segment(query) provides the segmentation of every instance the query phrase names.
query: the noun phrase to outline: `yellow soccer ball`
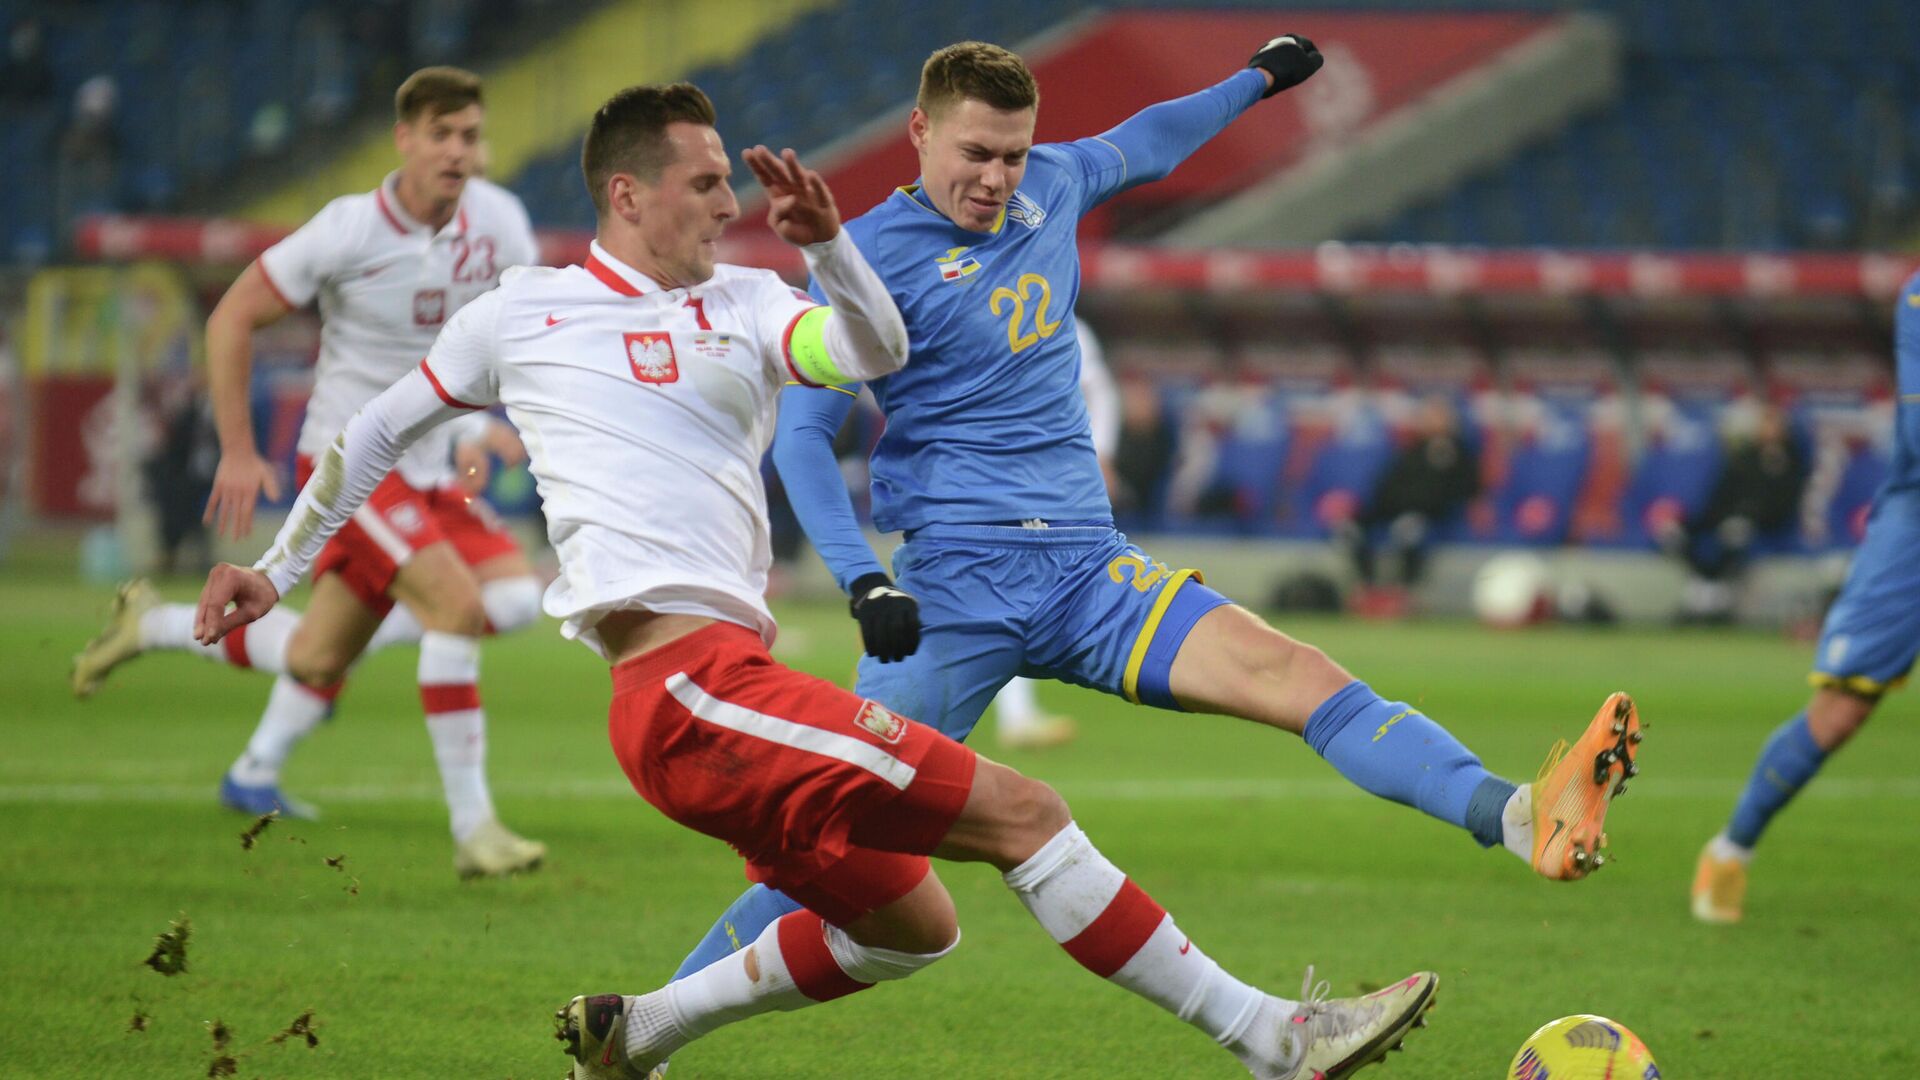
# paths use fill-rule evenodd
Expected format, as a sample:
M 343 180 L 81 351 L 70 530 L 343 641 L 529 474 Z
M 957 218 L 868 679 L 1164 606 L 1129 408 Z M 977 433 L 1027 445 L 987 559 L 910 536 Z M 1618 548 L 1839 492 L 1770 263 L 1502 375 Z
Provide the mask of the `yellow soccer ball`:
M 1596 1015 L 1580 1014 L 1556 1019 L 1534 1032 L 1517 1052 L 1506 1075 L 1509 1080 L 1656 1080 L 1662 1075 L 1651 1053 L 1637 1036 L 1613 1020 Z

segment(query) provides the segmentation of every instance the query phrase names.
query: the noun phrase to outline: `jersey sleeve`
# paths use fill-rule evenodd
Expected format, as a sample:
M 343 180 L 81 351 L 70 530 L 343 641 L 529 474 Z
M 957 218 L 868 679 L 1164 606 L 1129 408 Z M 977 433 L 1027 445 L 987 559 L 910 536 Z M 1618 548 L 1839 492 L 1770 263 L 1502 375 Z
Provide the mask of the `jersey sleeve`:
M 891 294 L 845 228 L 831 240 L 801 248 L 817 294 L 828 303 L 823 306 L 811 295 L 785 287 L 783 282 L 758 305 L 768 328 L 780 326 L 777 338 L 766 343 L 790 378 L 805 386 L 842 385 L 884 376 L 900 369 L 907 361 L 908 342 L 905 324 Z
M 1265 89 L 1265 80 L 1259 71 L 1244 69 L 1220 83 L 1193 94 L 1149 106 L 1101 135 L 1055 145 L 1076 165 L 1084 185 L 1082 212 L 1129 188 L 1164 177 L 1258 100 Z
M 781 382 L 795 381 L 810 385 L 818 384 L 803 379 L 791 362 L 791 338 L 799 319 L 808 312 L 824 306 L 801 290 L 794 288 L 776 274 L 766 272 L 754 275 L 748 304 L 756 341 L 772 377 Z
M 337 199 L 329 204 L 305 224 L 261 254 L 256 262 L 276 295 L 291 308 L 300 309 L 311 303 L 325 282 L 342 272 L 348 254 L 357 242 L 359 230 L 351 212 L 351 204 L 345 199 Z
M 838 387 L 814 388 L 795 385 L 783 391 L 772 452 L 776 469 L 803 530 L 843 590 L 865 574 L 884 572 L 858 524 L 849 493 L 833 451 L 833 441 L 857 399 L 854 391 Z
M 465 410 L 482 410 L 498 402 L 497 329 L 503 306 L 501 290 L 495 289 L 465 304 L 442 329 L 419 368 L 439 399 L 449 407 Z

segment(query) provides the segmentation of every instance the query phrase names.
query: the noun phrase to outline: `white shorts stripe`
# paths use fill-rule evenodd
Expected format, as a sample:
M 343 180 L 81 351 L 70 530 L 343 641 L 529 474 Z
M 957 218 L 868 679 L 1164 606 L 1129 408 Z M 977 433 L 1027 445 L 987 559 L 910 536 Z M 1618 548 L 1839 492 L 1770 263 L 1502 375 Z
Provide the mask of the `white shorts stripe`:
M 412 549 L 396 530 L 383 519 L 379 512 L 370 505 L 363 504 L 352 516 L 353 520 L 396 565 L 405 565 L 412 553 Z
M 679 702 L 699 719 L 745 734 L 808 752 L 834 758 L 868 771 L 900 790 L 908 789 L 917 771 L 879 748 L 855 738 L 758 712 L 711 696 L 681 671 L 666 678 L 665 686 Z

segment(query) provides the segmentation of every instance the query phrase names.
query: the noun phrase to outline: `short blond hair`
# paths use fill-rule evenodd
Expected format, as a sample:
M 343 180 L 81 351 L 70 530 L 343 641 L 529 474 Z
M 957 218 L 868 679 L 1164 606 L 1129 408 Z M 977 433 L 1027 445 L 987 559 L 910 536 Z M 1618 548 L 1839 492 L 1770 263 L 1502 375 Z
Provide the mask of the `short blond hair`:
M 1037 107 L 1039 98 L 1037 83 L 1030 69 L 1018 55 L 997 45 L 976 41 L 963 41 L 940 49 L 931 54 L 923 66 L 916 104 L 929 117 L 964 99 L 977 100 L 995 109 L 1010 111 Z
M 395 96 L 395 122 L 408 123 L 418 119 L 430 119 L 461 110 L 471 105 L 483 104 L 482 79 L 473 72 L 450 66 L 434 66 L 417 70 L 400 85 Z

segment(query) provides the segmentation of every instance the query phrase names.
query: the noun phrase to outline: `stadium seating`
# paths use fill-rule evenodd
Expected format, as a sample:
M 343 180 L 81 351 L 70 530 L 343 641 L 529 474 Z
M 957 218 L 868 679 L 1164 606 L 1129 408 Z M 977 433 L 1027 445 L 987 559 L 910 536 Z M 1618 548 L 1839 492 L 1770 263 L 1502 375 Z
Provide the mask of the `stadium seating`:
M 392 88 L 414 65 L 468 61 L 502 46 L 520 9 L 538 6 L 549 26 L 559 7 L 536 0 L 458 0 L 436 3 L 391 3 L 378 0 L 118 0 L 112 3 L 54 4 L 0 0 L 0 28 L 8 31 L 30 17 L 42 26 L 52 87 L 26 100 L 0 100 L 0 176 L 10 197 L 0 204 L 0 254 L 33 262 L 58 248 L 65 222 L 79 212 L 109 209 L 144 211 L 176 209 L 188 194 L 216 192 L 241 168 L 297 147 L 311 132 L 328 130 L 351 118 L 380 116 L 390 105 Z M 111 123 L 110 180 L 77 198 L 62 196 L 63 134 L 71 128 L 74 97 L 84 82 L 104 76 L 116 87 Z

